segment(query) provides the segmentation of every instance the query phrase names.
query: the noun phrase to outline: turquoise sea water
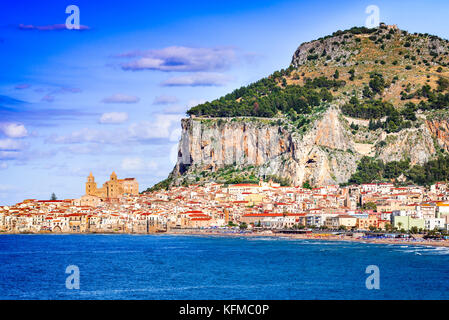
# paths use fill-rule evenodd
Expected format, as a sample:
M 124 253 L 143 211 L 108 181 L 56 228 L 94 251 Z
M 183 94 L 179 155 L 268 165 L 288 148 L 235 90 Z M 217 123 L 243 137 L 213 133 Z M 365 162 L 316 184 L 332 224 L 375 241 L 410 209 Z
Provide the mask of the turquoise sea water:
M 268 238 L 243 238 L 157 235 L 0 235 L 0 299 L 449 299 L 449 249 L 400 245 L 388 245 L 308 240 L 299 240 Z M 365 281 L 368 276 L 365 272 L 367 265 L 378 265 L 380 272 L 380 290 L 366 290 Z M 80 290 L 66 288 L 66 267 L 70 265 L 76 265 L 80 271 Z

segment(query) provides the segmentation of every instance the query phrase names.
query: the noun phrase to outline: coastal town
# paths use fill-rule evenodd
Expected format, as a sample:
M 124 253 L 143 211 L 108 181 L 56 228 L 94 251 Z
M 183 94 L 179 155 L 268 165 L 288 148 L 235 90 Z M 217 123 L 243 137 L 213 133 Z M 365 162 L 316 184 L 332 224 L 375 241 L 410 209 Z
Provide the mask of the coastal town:
M 449 227 L 449 189 L 447 183 L 436 183 L 428 188 L 417 186 L 398 187 L 391 183 L 366 184 L 345 186 L 331 185 L 314 188 L 305 188 L 294 186 L 282 186 L 271 181 L 254 184 L 245 183 L 228 185 L 213 183 L 174 187 L 167 190 L 139 193 L 137 180 L 133 178 L 119 179 L 113 172 L 109 180 L 98 189 L 92 173 L 87 179 L 85 195 L 78 199 L 50 200 L 27 199 L 12 206 L 0 206 L 0 232 L 5 233 L 134 233 L 138 234 L 187 232 L 214 230 L 221 233 L 226 231 L 302 233 L 317 231 L 389 232 L 406 234 L 433 233 L 446 234 Z

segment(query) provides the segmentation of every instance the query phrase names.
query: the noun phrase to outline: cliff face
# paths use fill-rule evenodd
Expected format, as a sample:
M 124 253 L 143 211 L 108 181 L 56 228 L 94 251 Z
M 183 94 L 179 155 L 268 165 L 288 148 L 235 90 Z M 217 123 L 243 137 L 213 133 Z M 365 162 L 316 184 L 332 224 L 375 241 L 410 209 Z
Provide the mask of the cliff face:
M 395 161 L 399 161 L 406 158 L 410 159 L 411 165 L 419 164 L 423 164 L 431 159 L 436 152 L 434 143 L 432 133 L 427 126 L 423 124 L 418 128 L 403 130 L 397 133 L 393 133 L 384 136 L 386 144 L 383 148 L 378 149 L 377 157 L 385 162 Z
M 356 170 L 358 161 L 365 155 L 374 156 L 386 162 L 409 158 L 412 164 L 422 164 L 431 159 L 436 152 L 433 137 L 439 137 L 442 146 L 448 147 L 448 131 L 440 131 L 441 123 L 428 122 L 420 127 L 389 134 L 382 131 L 374 141 L 362 142 L 351 132 L 347 118 L 343 117 L 337 107 L 330 107 L 314 122 L 305 134 L 301 134 L 277 119 L 233 118 L 215 118 L 199 119 L 191 118 L 182 120 L 182 136 L 179 144 L 178 161 L 171 175 L 177 185 L 187 176 L 192 182 L 203 171 L 214 172 L 227 166 L 244 169 L 250 166 L 255 168 L 255 172 L 260 178 L 273 175 L 290 180 L 295 185 L 299 185 L 308 180 L 315 185 L 345 183 Z
M 426 123 L 430 131 L 435 138 L 439 146 L 447 152 L 449 152 L 449 121 L 445 120 L 440 120 L 434 119 L 432 120 L 427 120 Z
M 343 41 L 345 36 L 341 35 L 318 41 L 307 42 L 300 45 L 295 52 L 292 58 L 291 65 L 297 67 L 306 64 L 311 53 L 315 53 L 321 55 L 324 53 L 332 59 L 343 56 L 355 55 L 360 53 L 360 49 L 352 50 L 343 46 L 335 46 L 334 43 L 339 43 Z
M 181 124 L 182 126 L 182 137 L 179 145 L 178 162 L 175 169 L 178 173 L 183 174 L 190 166 L 196 166 L 205 170 L 212 170 L 229 165 L 254 165 L 259 166 L 279 155 L 292 153 L 292 147 L 291 136 L 285 129 L 264 123 L 270 121 L 269 119 L 262 121 L 246 121 L 243 119 L 230 120 L 232 119 L 208 119 L 204 120 L 187 119 L 183 119 Z

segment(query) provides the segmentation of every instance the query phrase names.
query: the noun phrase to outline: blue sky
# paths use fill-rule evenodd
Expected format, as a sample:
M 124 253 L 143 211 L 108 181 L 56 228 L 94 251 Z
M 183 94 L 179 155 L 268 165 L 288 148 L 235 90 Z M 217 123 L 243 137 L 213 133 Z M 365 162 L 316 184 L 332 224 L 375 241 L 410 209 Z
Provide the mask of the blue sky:
M 91 170 L 101 185 L 114 169 L 120 178 L 136 176 L 142 190 L 167 177 L 174 164 L 174 154 L 180 131 L 180 120 L 189 106 L 218 97 L 289 65 L 293 52 L 302 42 L 309 41 L 341 29 L 364 25 L 367 5 L 377 5 L 380 10 L 380 20 L 412 32 L 427 32 L 449 39 L 449 26 L 446 15 L 449 10 L 448 1 L 264 1 L 122 1 L 13 1 L 5 0 L 0 8 L 0 205 L 12 204 L 27 198 L 48 199 L 53 191 L 60 199 L 78 197 L 83 194 L 86 177 Z M 80 8 L 80 22 L 84 30 L 61 30 L 58 25 L 64 24 L 68 15 L 64 10 L 73 3 Z

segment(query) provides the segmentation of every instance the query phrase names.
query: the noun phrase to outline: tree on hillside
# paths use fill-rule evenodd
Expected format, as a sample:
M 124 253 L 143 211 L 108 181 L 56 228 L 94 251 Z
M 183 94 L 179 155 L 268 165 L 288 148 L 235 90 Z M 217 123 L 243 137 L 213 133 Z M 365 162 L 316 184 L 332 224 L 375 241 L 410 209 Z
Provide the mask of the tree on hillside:
M 350 183 L 362 184 L 365 183 L 371 183 L 382 179 L 382 174 L 384 166 L 382 160 L 376 160 L 372 158 L 364 156 L 360 161 L 358 165 L 356 173 L 353 174 L 349 180 Z
M 349 80 L 352 81 L 355 79 L 355 71 L 356 70 L 352 69 L 347 72 L 351 75 L 350 76 Z
M 302 188 L 307 189 L 312 189 L 312 185 L 311 187 L 309 180 L 308 180 L 304 182 L 302 186 Z
M 368 202 L 363 204 L 362 209 L 366 210 L 370 210 L 377 211 L 377 206 L 375 202 Z
M 52 192 L 51 196 L 51 200 L 54 200 L 52 201 L 57 200 L 57 198 L 54 192 L 53 194 Z
M 339 79 L 339 72 L 340 71 L 336 70 L 333 76 L 335 80 L 336 79 Z
M 369 83 L 369 87 L 371 88 L 373 92 L 378 93 L 382 93 L 385 87 L 385 81 L 382 75 L 380 74 L 373 74 Z
M 449 80 L 445 78 L 440 77 L 437 82 L 438 86 L 438 91 L 442 92 L 443 91 L 447 90 L 449 87 Z

